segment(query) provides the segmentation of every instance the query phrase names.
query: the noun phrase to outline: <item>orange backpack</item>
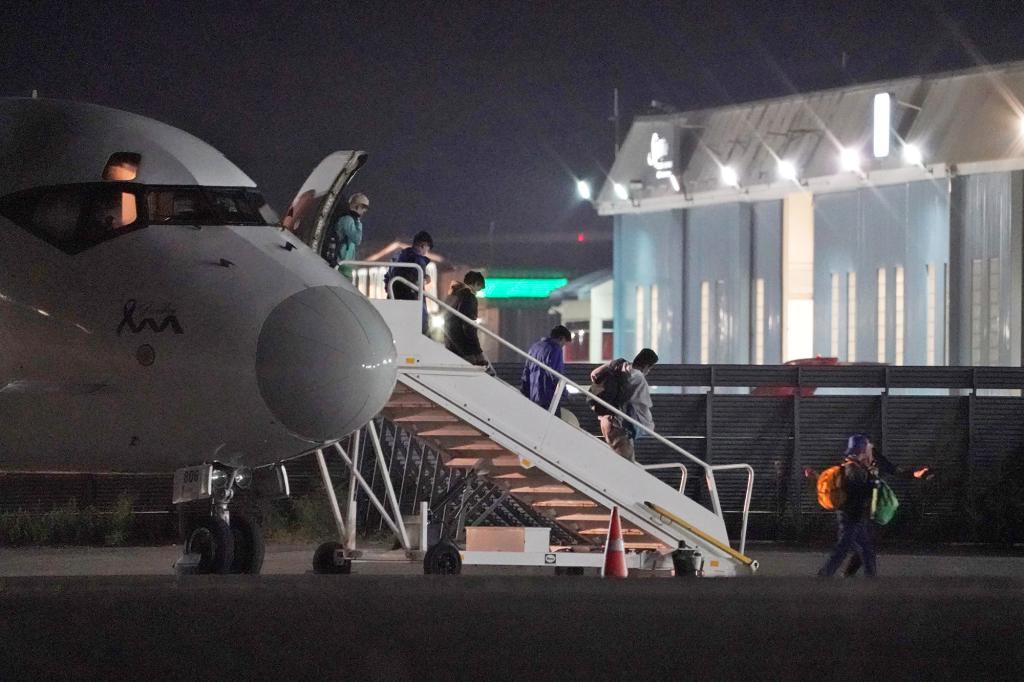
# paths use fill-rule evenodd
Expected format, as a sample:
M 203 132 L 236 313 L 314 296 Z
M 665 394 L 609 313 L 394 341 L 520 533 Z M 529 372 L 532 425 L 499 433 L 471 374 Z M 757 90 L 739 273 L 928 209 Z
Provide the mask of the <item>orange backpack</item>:
M 847 496 L 845 489 L 845 477 L 842 465 L 836 465 L 823 470 L 817 480 L 817 496 L 819 505 L 824 509 L 832 511 L 839 509 L 846 502 Z

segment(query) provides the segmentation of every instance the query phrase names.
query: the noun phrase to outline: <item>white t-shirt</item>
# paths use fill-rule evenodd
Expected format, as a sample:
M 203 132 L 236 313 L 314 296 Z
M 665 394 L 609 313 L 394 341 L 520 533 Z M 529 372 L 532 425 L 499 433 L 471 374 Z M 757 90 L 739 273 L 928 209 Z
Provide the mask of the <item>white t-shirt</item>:
M 623 403 L 623 411 L 644 426 L 652 430 L 654 426 L 652 411 L 653 404 L 645 374 L 639 370 L 632 367 L 626 385 L 627 397 Z

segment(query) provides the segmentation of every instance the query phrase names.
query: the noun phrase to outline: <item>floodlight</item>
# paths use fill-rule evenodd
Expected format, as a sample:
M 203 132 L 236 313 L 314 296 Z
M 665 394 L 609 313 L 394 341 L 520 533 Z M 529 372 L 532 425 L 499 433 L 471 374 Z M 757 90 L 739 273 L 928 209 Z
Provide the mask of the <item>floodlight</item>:
M 921 149 L 917 145 L 911 144 L 906 144 L 903 148 L 903 160 L 907 165 L 923 166 L 923 155 Z
M 843 171 L 856 172 L 860 171 L 861 167 L 861 161 L 859 151 L 854 148 L 846 147 L 841 149 L 840 154 L 840 166 Z
M 578 180 L 576 184 L 578 193 L 581 199 L 589 201 L 592 197 L 592 193 L 590 185 L 586 180 Z
M 778 174 L 781 179 L 789 181 L 797 181 L 797 170 L 795 165 L 791 161 L 785 160 L 779 160 L 777 167 Z
M 670 173 L 668 177 L 669 177 L 670 183 L 673 188 L 674 192 L 679 192 L 681 187 L 679 181 L 677 177 L 674 173 Z
M 615 194 L 619 199 L 624 200 L 628 200 L 629 196 L 628 192 L 625 186 L 620 183 L 613 183 L 613 189 Z
M 739 187 L 739 179 L 736 170 L 730 166 L 722 166 L 720 173 L 721 173 L 721 179 L 724 185 L 731 187 Z

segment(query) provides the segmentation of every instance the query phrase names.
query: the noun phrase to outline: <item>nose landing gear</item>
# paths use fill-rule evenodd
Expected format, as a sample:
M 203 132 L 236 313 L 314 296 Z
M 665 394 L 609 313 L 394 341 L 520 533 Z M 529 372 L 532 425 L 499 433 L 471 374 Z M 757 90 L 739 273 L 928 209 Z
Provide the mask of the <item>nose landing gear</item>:
M 175 474 L 173 502 L 178 505 L 207 498 L 210 502 L 208 511 L 189 515 L 184 526 L 183 553 L 175 563 L 176 572 L 184 574 L 257 574 L 261 571 L 265 550 L 260 526 L 255 519 L 228 510 L 237 489 L 251 490 L 258 496 L 282 497 L 289 495 L 287 473 L 282 465 L 253 470 L 231 467 L 217 463 L 179 469 Z

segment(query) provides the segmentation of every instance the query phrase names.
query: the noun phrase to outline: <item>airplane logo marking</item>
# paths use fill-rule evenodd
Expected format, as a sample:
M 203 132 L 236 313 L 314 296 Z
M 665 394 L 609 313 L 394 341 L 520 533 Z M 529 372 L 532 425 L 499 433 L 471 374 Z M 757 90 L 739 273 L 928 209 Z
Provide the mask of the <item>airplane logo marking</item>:
M 133 333 L 140 333 L 147 328 L 156 333 L 161 333 L 170 326 L 174 334 L 184 334 L 183 329 L 176 317 L 174 309 L 166 308 L 160 310 L 152 311 L 155 315 L 165 315 L 158 325 L 153 317 L 144 317 L 136 324 L 135 319 L 135 312 L 137 303 L 135 299 L 130 299 L 125 302 L 123 309 L 123 317 L 117 329 L 117 335 L 120 336 L 126 327 Z M 140 310 L 140 316 L 151 312 L 147 305 Z

